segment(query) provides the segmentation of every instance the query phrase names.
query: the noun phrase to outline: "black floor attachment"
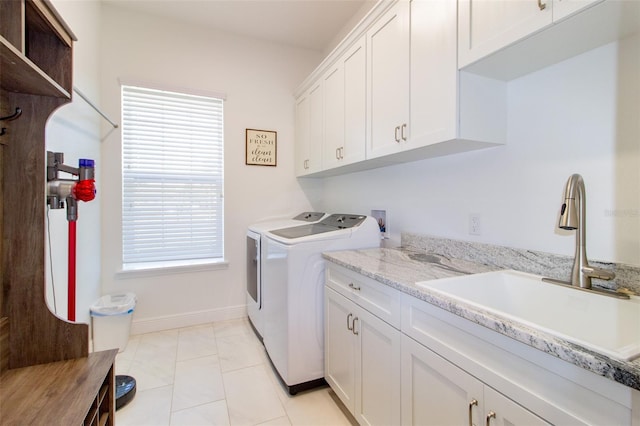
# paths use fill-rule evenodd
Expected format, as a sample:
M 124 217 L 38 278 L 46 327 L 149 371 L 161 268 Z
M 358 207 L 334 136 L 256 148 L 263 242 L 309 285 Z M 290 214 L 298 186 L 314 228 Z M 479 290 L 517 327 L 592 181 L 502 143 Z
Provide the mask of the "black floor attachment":
M 118 375 L 115 377 L 116 395 L 116 410 L 120 409 L 129 403 L 134 397 L 136 393 L 136 381 L 133 377 L 125 375 Z

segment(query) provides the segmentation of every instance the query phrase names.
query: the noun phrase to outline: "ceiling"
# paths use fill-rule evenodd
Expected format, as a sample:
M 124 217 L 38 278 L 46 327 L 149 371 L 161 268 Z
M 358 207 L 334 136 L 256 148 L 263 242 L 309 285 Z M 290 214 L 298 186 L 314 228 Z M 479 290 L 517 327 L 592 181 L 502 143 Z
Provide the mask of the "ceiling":
M 347 24 L 354 19 L 358 19 L 375 4 L 375 0 L 101 0 L 105 3 L 132 9 L 149 14 L 167 17 L 242 35 L 314 50 L 325 51 L 333 47 L 336 36 L 345 36 L 341 32 Z

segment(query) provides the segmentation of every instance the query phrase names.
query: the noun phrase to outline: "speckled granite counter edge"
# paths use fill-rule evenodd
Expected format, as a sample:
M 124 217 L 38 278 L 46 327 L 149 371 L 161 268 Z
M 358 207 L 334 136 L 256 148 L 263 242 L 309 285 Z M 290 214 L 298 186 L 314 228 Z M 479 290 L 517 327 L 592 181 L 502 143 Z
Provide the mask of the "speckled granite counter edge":
M 372 266 L 370 253 L 383 253 L 400 249 L 370 249 L 370 250 L 323 253 L 325 259 L 405 293 L 487 328 L 589 371 L 634 389 L 640 390 L 640 361 L 623 361 L 607 357 L 580 346 L 492 313 L 460 302 L 422 287 L 418 287 L 415 283 L 424 279 L 410 280 L 406 275 L 400 276 L 384 271 L 385 268 Z M 468 271 L 471 273 L 487 271 L 479 267 L 477 271 Z M 376 259 L 379 263 L 384 263 L 383 256 Z M 402 251 L 407 252 L 406 248 Z

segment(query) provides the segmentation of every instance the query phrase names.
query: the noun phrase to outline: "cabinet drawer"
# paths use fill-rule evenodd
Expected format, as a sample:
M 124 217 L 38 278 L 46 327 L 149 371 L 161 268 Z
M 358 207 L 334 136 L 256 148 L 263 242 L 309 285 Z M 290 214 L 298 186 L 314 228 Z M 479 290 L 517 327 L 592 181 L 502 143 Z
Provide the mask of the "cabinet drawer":
M 326 285 L 354 302 L 397 329 L 400 329 L 401 317 L 401 311 L 400 292 L 392 288 L 374 280 L 335 264 L 327 263 L 326 272 Z

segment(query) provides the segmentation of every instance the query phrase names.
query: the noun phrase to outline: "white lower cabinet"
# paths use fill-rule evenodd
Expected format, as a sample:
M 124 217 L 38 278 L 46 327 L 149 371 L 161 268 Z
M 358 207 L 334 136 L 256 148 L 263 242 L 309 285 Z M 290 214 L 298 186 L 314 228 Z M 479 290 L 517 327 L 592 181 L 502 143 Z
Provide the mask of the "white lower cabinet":
M 325 287 L 325 378 L 340 399 L 361 425 L 400 425 L 400 331 L 396 329 L 329 287 Z
M 549 424 L 529 411 L 512 401 L 409 337 L 402 335 L 402 378 L 401 382 L 402 404 L 402 425 L 443 426 L 478 425 L 525 425 L 529 426 Z
M 449 425 L 502 426 L 533 426 L 550 424 L 568 426 L 600 425 L 605 426 L 640 426 L 640 392 L 555 357 L 344 267 L 328 262 L 325 271 L 325 379 L 360 425 L 396 425 L 445 426 Z

